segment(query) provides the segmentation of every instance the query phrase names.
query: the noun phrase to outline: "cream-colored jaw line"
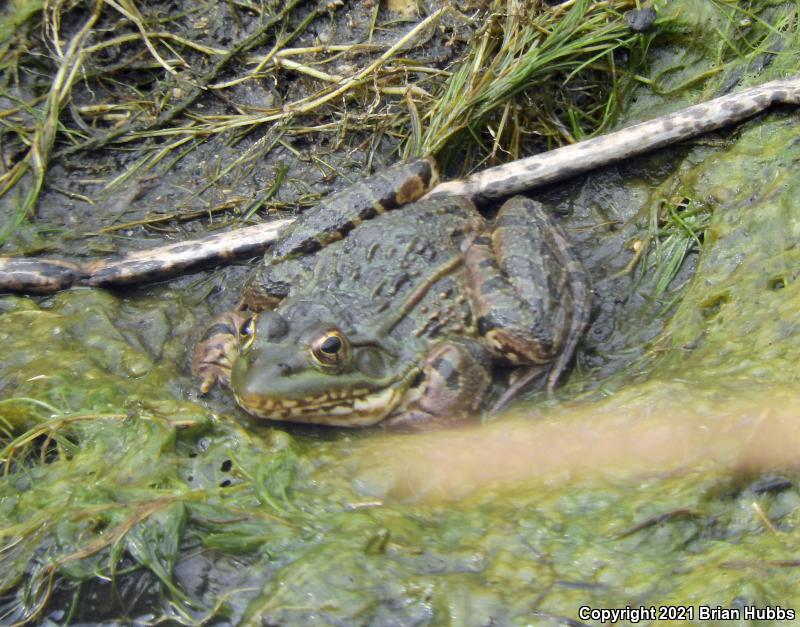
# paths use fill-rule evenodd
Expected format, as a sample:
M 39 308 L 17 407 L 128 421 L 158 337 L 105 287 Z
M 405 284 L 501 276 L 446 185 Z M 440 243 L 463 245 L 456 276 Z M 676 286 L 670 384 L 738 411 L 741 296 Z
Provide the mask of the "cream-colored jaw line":
M 249 413 L 265 419 L 347 427 L 356 427 L 369 426 L 379 423 L 391 414 L 403 394 L 403 388 L 394 386 L 385 388 L 375 393 L 358 396 L 349 393 L 338 398 L 327 395 L 308 401 L 280 400 L 252 403 L 234 393 L 237 403 Z

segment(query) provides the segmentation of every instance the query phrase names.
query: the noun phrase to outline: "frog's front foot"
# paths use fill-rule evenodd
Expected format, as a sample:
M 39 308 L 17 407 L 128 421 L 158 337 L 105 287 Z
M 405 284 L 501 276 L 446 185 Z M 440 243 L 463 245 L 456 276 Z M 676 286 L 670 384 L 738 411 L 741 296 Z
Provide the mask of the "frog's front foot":
M 453 340 L 437 345 L 427 357 L 416 393 L 412 394 L 403 408 L 384 422 L 384 426 L 412 430 L 426 429 L 447 424 L 452 424 L 465 418 L 479 415 L 479 409 L 491 384 L 489 352 L 478 342 L 467 340 Z
M 247 341 L 247 337 L 252 337 L 252 328 L 253 316 L 237 312 L 226 312 L 217 317 L 204 333 L 193 354 L 192 367 L 192 374 L 200 379 L 200 387 L 201 393 L 205 394 L 217 383 L 230 388 L 230 380 L 233 363 L 239 353 L 243 343 Z

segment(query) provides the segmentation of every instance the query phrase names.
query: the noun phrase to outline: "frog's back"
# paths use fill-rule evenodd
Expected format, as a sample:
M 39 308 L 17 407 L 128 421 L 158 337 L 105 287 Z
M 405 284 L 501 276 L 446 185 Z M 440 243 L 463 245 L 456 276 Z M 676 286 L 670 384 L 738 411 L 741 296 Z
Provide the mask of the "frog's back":
M 413 298 L 416 310 L 431 311 L 439 309 L 434 300 L 447 293 L 455 298 L 460 292 L 462 250 L 465 239 L 484 228 L 484 221 L 469 200 L 456 196 L 420 200 L 401 211 L 385 213 L 365 222 L 341 240 L 330 244 L 316 255 L 313 271 L 305 285 L 293 289 L 289 301 L 306 300 L 329 303 L 352 323 L 346 326 L 360 326 L 364 321 L 385 319 L 401 309 Z
M 438 170 L 432 156 L 396 164 L 380 172 L 376 173 L 325 199 L 313 210 L 301 214 L 295 222 L 272 247 L 267 256 L 268 262 L 274 263 L 316 252 L 350 232 L 356 227 L 379 215 L 415 201 L 420 198 L 438 182 Z

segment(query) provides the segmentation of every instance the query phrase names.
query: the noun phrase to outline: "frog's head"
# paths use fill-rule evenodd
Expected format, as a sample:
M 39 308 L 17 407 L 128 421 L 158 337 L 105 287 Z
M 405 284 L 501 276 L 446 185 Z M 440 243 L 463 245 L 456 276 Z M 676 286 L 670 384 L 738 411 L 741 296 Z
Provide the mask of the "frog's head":
M 250 413 L 261 418 L 342 426 L 365 426 L 376 424 L 389 415 L 400 402 L 417 375 L 416 360 L 402 359 L 377 342 L 362 337 L 356 338 L 331 321 L 335 318 L 325 306 L 302 301 L 283 313 L 265 312 L 253 318 L 241 351 L 233 366 L 231 385 L 238 404 Z

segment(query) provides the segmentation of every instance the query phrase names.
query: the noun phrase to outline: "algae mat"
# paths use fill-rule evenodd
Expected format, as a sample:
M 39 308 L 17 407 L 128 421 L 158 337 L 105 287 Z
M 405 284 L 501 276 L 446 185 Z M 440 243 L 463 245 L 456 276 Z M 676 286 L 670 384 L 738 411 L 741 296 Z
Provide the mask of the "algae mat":
M 257 425 L 243 417 L 222 394 L 199 400 L 187 373 L 187 354 L 210 313 L 205 297 L 217 286 L 242 278 L 241 267 L 122 294 L 84 288 L 46 298 L 2 296 L 0 381 L 4 474 L 0 483 L 0 526 L 4 623 L 31 617 L 58 623 L 114 621 L 258 624 L 597 624 L 600 618 L 579 608 L 672 607 L 666 619 L 702 622 L 701 607 L 739 610 L 738 624 L 747 624 L 746 608 L 800 610 L 800 492 L 795 460 L 800 440 L 797 393 L 800 213 L 800 116 L 790 109 L 769 113 L 736 129 L 575 181 L 541 195 L 561 217 L 592 275 L 599 310 L 575 370 L 556 402 L 536 397 L 510 415 L 481 426 L 429 434 L 395 434 L 374 430 L 355 432 Z M 661 3 L 648 75 L 620 126 L 711 96 L 737 82 L 754 84 L 800 71 L 793 3 L 768 3 L 730 23 L 725 4 Z M 747 35 L 761 19 L 771 38 L 758 63 L 744 53 L 725 56 L 728 47 L 756 47 Z M 647 241 L 654 243 L 640 265 L 630 265 Z

